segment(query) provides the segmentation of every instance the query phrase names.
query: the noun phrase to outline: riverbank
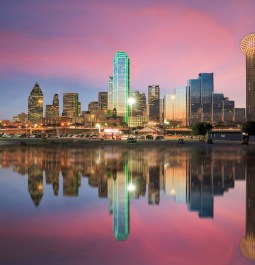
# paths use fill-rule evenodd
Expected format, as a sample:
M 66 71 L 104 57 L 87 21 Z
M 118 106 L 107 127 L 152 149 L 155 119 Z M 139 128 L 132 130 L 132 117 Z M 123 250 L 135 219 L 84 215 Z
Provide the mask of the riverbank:
M 191 145 L 211 145 L 204 142 L 200 142 L 197 140 L 188 139 L 183 143 L 178 143 L 178 139 L 176 138 L 160 140 L 146 140 L 138 139 L 136 143 L 129 143 L 125 140 L 109 140 L 95 139 L 73 138 L 50 138 L 46 139 L 38 138 L 0 138 L 0 146 L 8 146 L 13 145 L 18 146 L 31 145 L 35 146 L 42 145 L 58 146 L 59 145 L 82 146 L 99 146 L 103 145 L 122 146 L 161 146 L 176 145 L 180 146 Z M 213 142 L 213 145 L 241 145 L 241 141 L 225 141 L 219 140 Z M 250 145 L 254 145 L 255 142 L 250 142 Z

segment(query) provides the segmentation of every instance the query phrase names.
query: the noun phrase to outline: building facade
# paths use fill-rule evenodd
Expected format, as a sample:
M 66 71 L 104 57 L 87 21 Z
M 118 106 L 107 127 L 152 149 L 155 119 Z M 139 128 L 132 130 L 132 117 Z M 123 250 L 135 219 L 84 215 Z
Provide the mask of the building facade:
M 28 98 L 28 119 L 31 123 L 35 124 L 36 123 L 40 123 L 42 122 L 43 114 L 43 94 L 41 89 L 38 83 L 36 83 L 31 92 L 29 97 Z
M 117 112 L 117 116 L 124 117 L 125 122 L 128 122 L 129 112 L 128 103 L 130 84 L 130 61 L 128 55 L 124 52 L 116 52 L 113 63 L 113 78 L 112 97 L 112 101 L 110 105 L 111 109 L 116 108 Z
M 160 89 L 159 85 L 152 85 L 148 86 L 148 96 L 149 114 L 149 120 L 152 121 L 159 122 L 160 118 Z
M 66 116 L 70 117 L 77 116 L 79 115 L 80 103 L 78 100 L 78 93 L 64 93 L 63 96 L 63 111 L 62 116 Z
M 213 107 L 212 114 L 212 123 L 215 124 L 219 124 L 223 122 L 223 103 L 224 95 L 221 93 L 213 93 L 212 98 L 212 109 Z
M 107 110 L 108 106 L 108 93 L 106 92 L 99 92 L 98 95 L 98 106 L 99 110 Z

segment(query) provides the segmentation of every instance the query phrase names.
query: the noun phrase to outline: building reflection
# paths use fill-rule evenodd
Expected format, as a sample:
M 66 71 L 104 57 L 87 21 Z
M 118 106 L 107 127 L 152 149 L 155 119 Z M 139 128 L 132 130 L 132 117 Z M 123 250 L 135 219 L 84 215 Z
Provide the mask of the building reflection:
M 243 254 L 246 258 L 253 260 L 255 259 L 255 167 L 254 163 L 251 159 L 247 159 L 247 166 L 246 187 L 246 233 L 245 237 L 241 242 L 240 247 Z
M 32 200 L 37 208 L 37 205 L 38 207 L 43 196 L 43 172 L 41 168 L 39 166 L 33 165 L 28 170 L 28 190 Z
M 59 189 L 63 189 L 63 196 L 76 197 L 83 188 L 84 183 L 88 183 L 89 187 L 98 190 L 98 198 L 108 199 L 108 210 L 112 217 L 114 234 L 117 240 L 125 240 L 130 232 L 129 224 L 130 220 L 130 200 L 135 200 L 147 196 L 148 205 L 157 207 L 160 203 L 160 195 L 169 196 L 178 203 L 187 205 L 187 209 L 198 214 L 199 218 L 214 218 L 214 197 L 223 195 L 235 186 L 235 180 L 245 180 L 245 172 L 247 172 L 247 215 L 247 238 L 254 237 L 254 233 L 252 225 L 252 207 L 254 208 L 254 200 L 252 193 L 249 189 L 255 185 L 253 178 L 255 174 L 252 162 L 246 162 L 245 152 L 242 148 L 226 147 L 223 152 L 221 147 L 206 148 L 176 147 L 167 148 L 129 147 L 124 148 L 106 146 L 94 148 L 43 147 L 21 146 L 20 147 L 0 148 L 0 167 L 5 168 L 12 167 L 14 171 L 23 176 L 28 176 L 28 190 L 36 207 L 42 203 L 43 197 L 44 185 L 52 185 L 53 194 L 59 197 Z

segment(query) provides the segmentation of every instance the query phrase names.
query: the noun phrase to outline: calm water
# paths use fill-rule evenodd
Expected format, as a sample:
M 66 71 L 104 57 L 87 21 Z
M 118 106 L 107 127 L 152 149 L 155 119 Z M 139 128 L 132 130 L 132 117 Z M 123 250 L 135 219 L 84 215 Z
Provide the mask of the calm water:
M 0 147 L 0 264 L 6 265 L 11 264 L 25 265 L 36 264 L 129 264 L 171 264 L 175 265 L 190 264 L 232 264 L 254 264 L 255 260 L 251 260 L 245 257 L 255 257 L 255 151 L 252 146 L 225 147 L 204 145 L 191 148 L 187 146 L 162 148 L 135 148 L 105 147 L 89 148 L 11 147 Z

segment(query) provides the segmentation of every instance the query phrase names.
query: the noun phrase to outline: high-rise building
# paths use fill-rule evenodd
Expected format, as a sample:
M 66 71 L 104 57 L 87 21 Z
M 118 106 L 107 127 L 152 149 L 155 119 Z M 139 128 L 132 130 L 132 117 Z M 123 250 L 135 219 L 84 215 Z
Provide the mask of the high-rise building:
M 97 114 L 99 109 L 99 105 L 97 101 L 93 101 L 89 103 L 88 106 L 88 111 L 93 114 Z
M 164 102 L 164 122 L 168 121 L 169 123 L 170 121 L 173 126 L 177 125 L 180 126 L 186 126 L 187 124 L 187 87 L 186 86 L 182 87 L 176 87 L 175 89 L 175 93 L 173 94 L 169 94 L 165 95 Z
M 244 123 L 246 119 L 245 116 L 245 108 L 235 108 L 235 123 L 242 124 Z
M 108 110 L 112 111 L 114 107 L 113 104 L 113 76 L 109 76 L 108 83 Z
M 181 87 L 176 87 L 175 90 L 175 98 L 173 99 L 174 103 L 174 120 L 177 125 L 182 126 L 186 126 L 187 124 L 187 87 L 185 86 Z
M 199 122 L 205 122 L 212 123 L 212 96 L 214 89 L 213 73 L 199 73 L 198 79 L 194 79 L 188 80 L 187 106 L 188 110 L 187 109 L 188 117 L 188 126 Z
M 170 121 L 174 121 L 174 116 L 175 100 L 175 94 L 166 94 L 164 98 L 164 120 L 169 122 Z
M 199 77 L 201 84 L 201 97 L 202 117 L 202 122 L 206 122 L 210 123 L 212 119 L 212 94 L 214 90 L 214 82 L 213 73 L 201 73 L 200 72 Z
M 53 98 L 53 102 L 52 105 L 46 105 L 45 116 L 46 118 L 51 117 L 55 117 L 59 116 L 59 101 L 58 94 L 55 94 Z
M 108 106 L 108 96 L 107 92 L 99 92 L 98 96 L 98 100 L 99 110 L 107 110 Z
M 221 93 L 213 93 L 212 98 L 212 107 L 213 105 L 212 110 L 212 121 L 214 124 L 218 124 L 223 122 L 223 101 L 224 95 Z
M 119 116 L 124 117 L 124 122 L 128 122 L 129 113 L 128 112 L 129 108 L 128 107 L 128 102 L 130 82 L 129 80 L 130 78 L 130 61 L 128 55 L 124 52 L 116 52 L 113 63 L 113 80 L 112 99 L 110 99 L 111 102 L 109 106 L 115 108 L 116 108 L 117 114 Z
M 78 100 L 78 93 L 64 93 L 63 96 L 63 111 L 62 116 L 75 117 L 79 115 L 79 104 L 80 104 Z
M 135 102 L 132 107 L 132 116 L 141 115 L 145 115 L 146 113 L 146 98 L 145 93 L 141 93 L 141 95 L 139 91 L 130 91 L 129 97 L 135 99 Z
M 39 123 L 42 121 L 43 115 L 43 94 L 41 89 L 38 83 L 36 83 L 31 92 L 29 97 L 28 98 L 28 120 L 33 123 Z
M 188 79 L 187 90 L 188 88 L 187 97 L 187 105 L 188 121 L 188 125 L 191 125 L 196 123 L 201 122 L 202 118 L 201 101 L 201 89 L 200 80 L 198 79 L 190 79 L 189 81 Z
M 255 121 L 255 34 L 250 34 L 243 38 L 243 39 L 241 43 L 241 48 L 243 52 L 246 56 L 246 115 L 247 121 Z
M 230 101 L 228 98 L 224 98 L 223 103 L 223 107 L 224 113 L 223 118 L 224 116 L 224 123 L 229 124 L 233 123 L 234 121 L 234 112 L 235 106 L 234 101 Z
M 148 95 L 149 113 L 149 117 L 150 121 L 154 121 L 159 122 L 160 116 L 160 89 L 159 85 L 151 85 L 149 86 L 148 87 Z

